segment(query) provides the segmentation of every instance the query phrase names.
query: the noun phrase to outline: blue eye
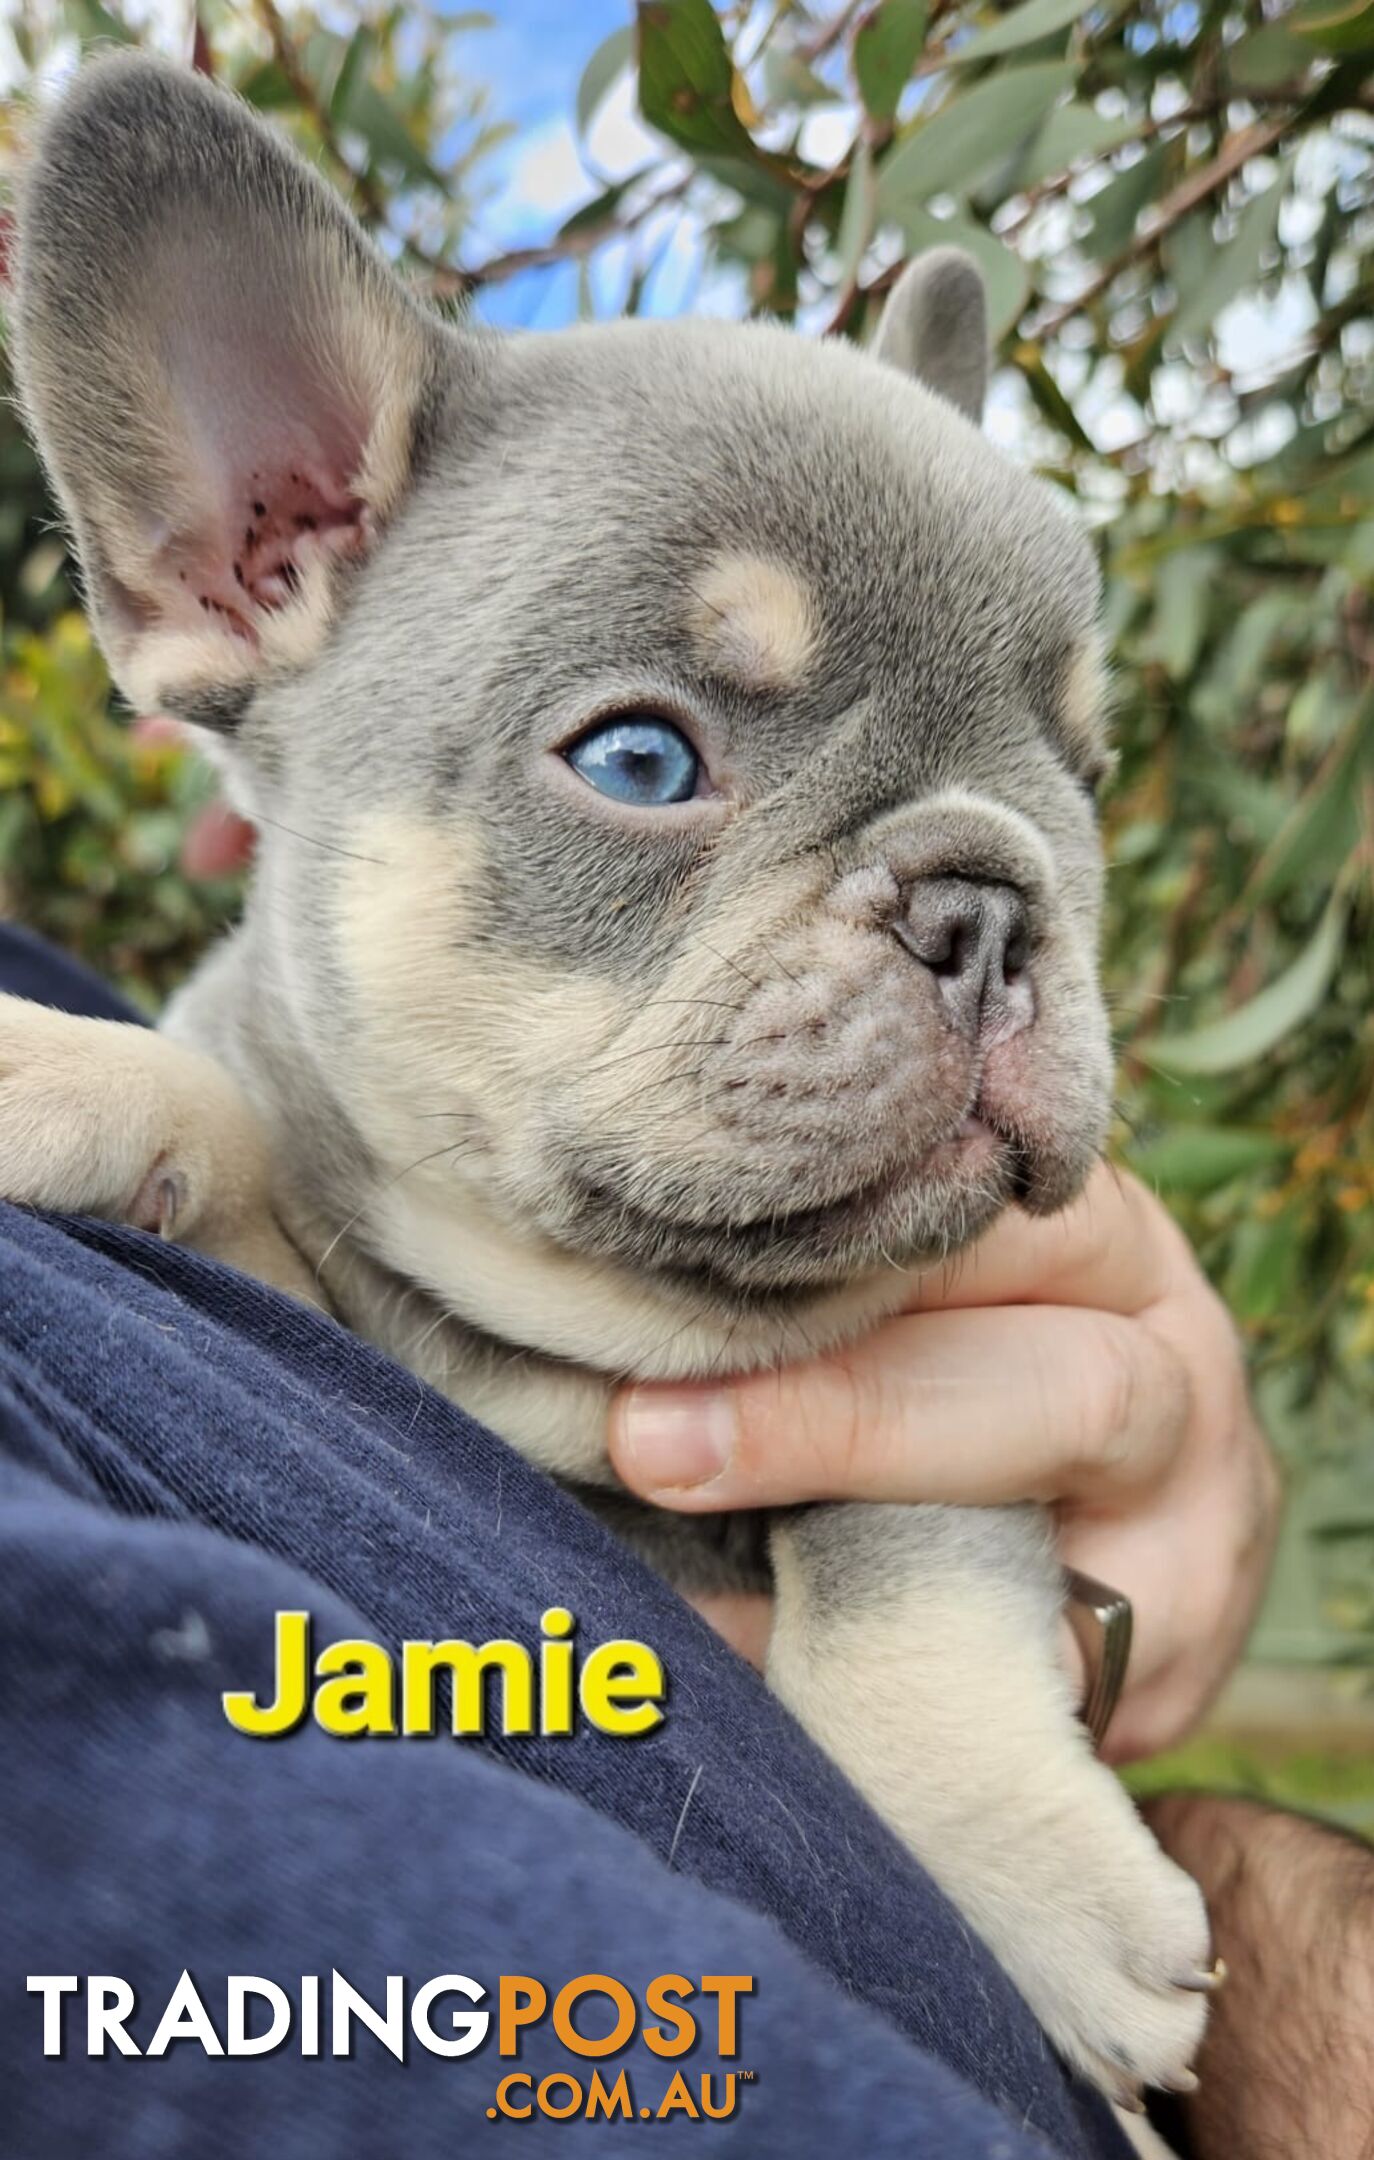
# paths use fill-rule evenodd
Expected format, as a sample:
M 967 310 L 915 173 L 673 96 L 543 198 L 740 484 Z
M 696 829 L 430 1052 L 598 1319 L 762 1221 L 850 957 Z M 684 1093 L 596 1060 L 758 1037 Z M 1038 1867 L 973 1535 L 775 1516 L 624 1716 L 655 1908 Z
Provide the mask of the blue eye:
M 686 737 L 670 722 L 653 716 L 619 718 L 598 726 L 579 739 L 564 753 L 573 769 L 597 791 L 614 800 L 633 805 L 650 807 L 675 804 L 693 797 L 701 763 Z

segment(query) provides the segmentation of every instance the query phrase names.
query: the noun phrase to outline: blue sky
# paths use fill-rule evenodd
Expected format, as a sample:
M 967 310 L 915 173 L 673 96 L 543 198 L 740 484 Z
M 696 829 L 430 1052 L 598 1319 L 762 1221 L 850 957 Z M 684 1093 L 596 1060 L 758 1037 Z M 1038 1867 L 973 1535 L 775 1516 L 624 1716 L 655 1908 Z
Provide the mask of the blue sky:
M 630 20 L 629 0 L 495 0 L 489 11 L 496 19 L 494 26 L 473 35 L 469 49 L 495 91 L 500 109 L 527 130 L 570 115 L 576 88 L 585 60 L 606 35 Z
M 471 33 L 463 48 L 475 73 L 491 88 L 493 116 L 514 122 L 518 133 L 483 168 L 482 179 L 491 196 L 473 254 L 545 240 L 577 202 L 595 193 L 594 184 L 580 176 L 573 122 L 577 86 L 588 58 L 605 37 L 631 20 L 630 0 L 494 0 L 488 11 L 497 19 L 491 28 Z M 493 323 L 547 327 L 570 318 L 577 308 L 577 272 L 571 267 L 519 277 L 483 295 L 479 311 Z M 620 111 L 608 114 L 610 139 L 595 145 L 608 169 L 628 169 L 639 146 L 623 100 Z

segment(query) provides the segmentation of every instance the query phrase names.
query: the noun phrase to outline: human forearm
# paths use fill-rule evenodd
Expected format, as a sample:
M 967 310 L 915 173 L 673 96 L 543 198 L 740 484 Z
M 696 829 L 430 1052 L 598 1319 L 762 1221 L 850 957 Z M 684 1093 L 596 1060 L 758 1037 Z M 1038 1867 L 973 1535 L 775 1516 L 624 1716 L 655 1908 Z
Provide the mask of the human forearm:
M 1150 1803 L 1146 1815 L 1167 1851 L 1200 1882 L 1209 1902 L 1216 1945 L 1230 1976 L 1217 1997 L 1198 2068 L 1200 2085 L 1182 2108 L 1195 2160 L 1370 2160 L 1374 2153 L 1374 1850 L 1354 1838 L 1253 1802 L 1175 1792 Z

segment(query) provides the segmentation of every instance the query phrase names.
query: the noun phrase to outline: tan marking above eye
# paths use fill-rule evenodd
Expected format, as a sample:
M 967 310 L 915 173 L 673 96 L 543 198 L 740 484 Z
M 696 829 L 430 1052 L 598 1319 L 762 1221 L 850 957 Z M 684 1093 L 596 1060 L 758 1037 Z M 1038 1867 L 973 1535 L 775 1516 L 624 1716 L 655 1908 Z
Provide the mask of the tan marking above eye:
M 818 646 L 816 611 L 806 586 L 793 571 L 774 561 L 742 552 L 719 555 L 693 583 L 687 622 L 705 663 L 752 689 L 787 689 L 801 682 Z
M 1066 667 L 1058 707 L 1057 724 L 1071 752 L 1095 769 L 1106 765 L 1108 748 L 1107 718 L 1111 702 L 1111 677 L 1100 642 L 1095 637 L 1085 640 L 1073 652 Z

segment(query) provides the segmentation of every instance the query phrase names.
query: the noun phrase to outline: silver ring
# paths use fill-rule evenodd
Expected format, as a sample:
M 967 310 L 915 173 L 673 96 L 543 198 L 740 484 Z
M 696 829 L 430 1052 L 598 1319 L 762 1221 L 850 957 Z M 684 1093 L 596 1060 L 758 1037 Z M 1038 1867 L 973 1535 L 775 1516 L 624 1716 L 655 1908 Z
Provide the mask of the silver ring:
M 1065 1568 L 1066 1616 L 1084 1660 L 1086 1678 L 1085 1693 L 1078 1715 L 1099 1748 L 1109 1727 L 1124 1685 L 1132 1641 L 1133 1615 L 1130 1600 L 1121 1593 L 1076 1570 Z

